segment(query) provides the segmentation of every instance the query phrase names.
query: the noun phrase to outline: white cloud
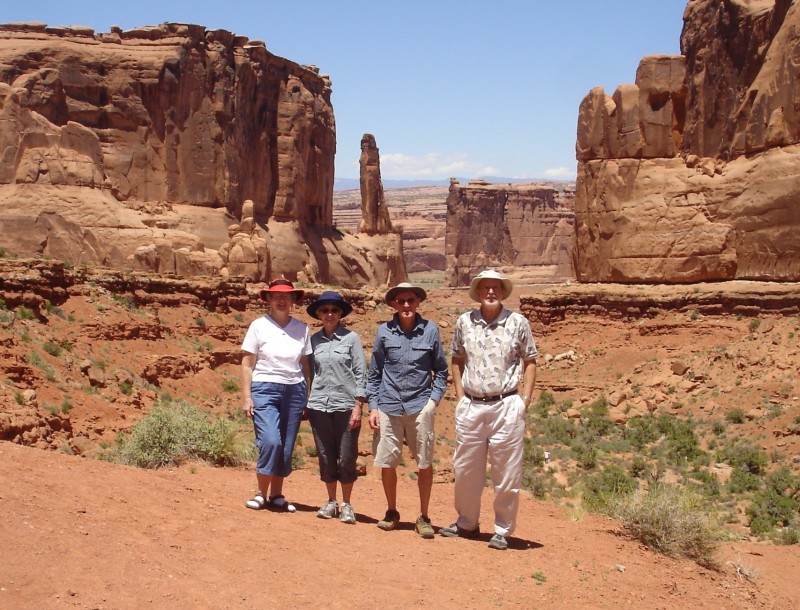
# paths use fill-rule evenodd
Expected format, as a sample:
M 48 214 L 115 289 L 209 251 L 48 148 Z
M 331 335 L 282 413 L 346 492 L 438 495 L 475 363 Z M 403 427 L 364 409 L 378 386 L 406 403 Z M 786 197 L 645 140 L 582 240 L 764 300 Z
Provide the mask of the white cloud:
M 450 177 L 471 177 L 498 174 L 496 169 L 481 162 L 469 159 L 466 154 L 444 155 L 437 153 L 430 153 L 420 156 L 416 156 L 400 153 L 385 153 L 380 156 L 382 177 L 390 179 L 446 179 Z
M 576 179 L 576 171 L 574 167 L 557 167 L 555 168 L 550 168 L 543 171 L 543 177 L 551 179 Z

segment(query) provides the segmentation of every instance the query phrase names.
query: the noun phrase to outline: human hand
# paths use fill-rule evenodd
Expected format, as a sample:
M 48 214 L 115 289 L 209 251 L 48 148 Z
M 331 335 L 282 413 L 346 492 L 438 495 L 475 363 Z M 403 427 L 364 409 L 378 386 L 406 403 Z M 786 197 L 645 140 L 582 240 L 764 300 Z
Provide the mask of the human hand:
M 369 425 L 372 430 L 380 430 L 379 415 L 379 409 L 375 409 L 369 412 Z
M 358 428 L 361 424 L 361 405 L 357 404 L 353 409 L 351 413 L 350 424 L 350 429 Z
M 254 407 L 252 399 L 248 397 L 244 399 L 242 408 L 246 416 L 251 419 L 253 418 L 253 413 Z

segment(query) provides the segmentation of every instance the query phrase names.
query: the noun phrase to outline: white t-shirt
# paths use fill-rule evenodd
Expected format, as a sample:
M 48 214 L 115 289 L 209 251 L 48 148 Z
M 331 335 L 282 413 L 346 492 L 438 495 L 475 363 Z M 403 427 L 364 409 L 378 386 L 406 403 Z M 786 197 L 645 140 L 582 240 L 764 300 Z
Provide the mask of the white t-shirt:
M 270 316 L 266 315 L 253 321 L 250 325 L 241 347 L 243 351 L 256 355 L 256 362 L 252 377 L 253 382 L 268 382 L 288 384 L 296 384 L 303 381 L 304 377 L 300 362 L 301 355 L 308 355 L 312 353 L 309 331 L 307 325 L 292 317 L 286 327 L 281 327 Z

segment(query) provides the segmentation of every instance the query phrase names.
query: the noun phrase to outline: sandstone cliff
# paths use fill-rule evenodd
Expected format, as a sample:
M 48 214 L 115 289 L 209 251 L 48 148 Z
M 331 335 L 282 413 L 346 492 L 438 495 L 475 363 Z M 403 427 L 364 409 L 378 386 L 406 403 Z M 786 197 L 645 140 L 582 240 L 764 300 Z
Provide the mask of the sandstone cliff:
M 540 282 L 567 279 L 573 277 L 570 254 L 573 237 L 573 193 L 567 189 L 539 184 L 491 184 L 483 180 L 472 180 L 465 188 L 452 178 L 447 201 L 447 220 L 445 244 L 446 258 L 446 283 L 450 286 L 465 286 L 477 272 L 488 267 L 514 267 L 509 272 L 521 279 Z
M 800 193 L 800 113 L 799 68 L 795 57 L 800 49 L 800 8 L 790 0 L 692 0 L 685 9 L 680 56 L 647 56 L 639 63 L 635 85 L 622 85 L 609 98 L 601 88 L 594 88 L 580 104 L 576 151 L 579 163 L 576 193 L 574 267 L 580 281 L 649 282 L 695 282 L 709 280 L 750 279 L 792 281 L 800 279 L 800 237 L 797 199 Z
M 330 80 L 312 66 L 302 66 L 268 52 L 263 43 L 221 30 L 212 31 L 196 25 L 171 24 L 98 34 L 87 28 L 55 28 L 35 23 L 0 25 L 0 246 L 22 253 L 40 253 L 68 261 L 176 272 L 182 275 L 227 273 L 218 249 L 228 242 L 228 226 L 239 222 L 245 200 L 252 200 L 256 237 L 266 240 L 272 264 L 261 271 L 314 281 L 339 281 L 348 286 L 384 281 L 400 253 L 381 243 L 382 258 L 391 262 L 374 267 L 362 244 L 333 230 L 332 211 L 333 165 L 336 144 Z

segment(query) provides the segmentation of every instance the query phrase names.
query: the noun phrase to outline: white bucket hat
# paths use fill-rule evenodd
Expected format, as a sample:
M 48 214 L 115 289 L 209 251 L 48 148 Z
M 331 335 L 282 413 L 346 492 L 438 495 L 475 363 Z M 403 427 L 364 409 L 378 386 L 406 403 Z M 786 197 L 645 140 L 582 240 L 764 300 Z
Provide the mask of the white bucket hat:
M 471 280 L 470 284 L 469 295 L 471 299 L 477 302 L 481 302 L 481 300 L 478 296 L 476 291 L 481 280 L 488 279 L 492 279 L 501 281 L 503 288 L 503 293 L 501 300 L 508 298 L 513 289 L 513 285 L 510 279 L 507 278 L 500 273 L 492 269 L 488 269 L 481 272 Z

